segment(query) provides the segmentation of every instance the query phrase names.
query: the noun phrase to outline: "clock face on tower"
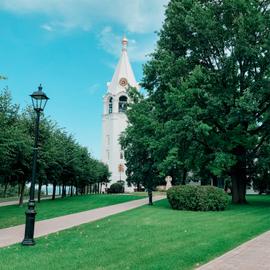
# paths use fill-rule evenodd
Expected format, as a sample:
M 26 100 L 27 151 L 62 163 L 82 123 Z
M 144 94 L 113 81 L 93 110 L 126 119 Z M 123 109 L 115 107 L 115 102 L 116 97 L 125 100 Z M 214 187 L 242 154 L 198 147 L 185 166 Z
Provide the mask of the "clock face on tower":
M 119 80 L 119 84 L 123 87 L 125 87 L 128 83 L 126 78 L 122 78 Z

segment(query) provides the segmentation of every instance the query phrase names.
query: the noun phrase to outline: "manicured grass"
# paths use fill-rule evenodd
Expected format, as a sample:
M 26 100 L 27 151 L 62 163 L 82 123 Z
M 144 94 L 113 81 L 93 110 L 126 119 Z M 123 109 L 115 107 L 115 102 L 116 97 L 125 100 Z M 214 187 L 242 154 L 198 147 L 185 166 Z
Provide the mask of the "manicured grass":
M 250 205 L 240 206 L 230 206 L 228 210 L 223 212 L 192 212 L 171 210 L 166 200 L 155 203 L 155 207 L 145 206 L 103 219 L 103 220 L 83 225 L 38 239 L 35 247 L 23 247 L 18 244 L 0 250 L 0 269 L 6 270 L 23 269 L 31 270 L 64 269 L 79 269 L 104 270 L 123 269 L 140 270 L 149 269 L 154 270 L 191 269 L 225 252 L 263 232 L 270 229 L 270 196 L 249 196 Z
M 141 196 L 127 195 L 87 195 L 83 196 L 68 197 L 63 199 L 60 198 L 53 201 L 51 200 L 44 200 L 36 204 L 36 209 L 37 213 L 36 220 L 42 220 L 55 217 L 69 214 L 83 211 L 106 206 L 120 203 L 142 198 Z M 25 210 L 28 204 L 24 204 L 23 208 L 15 205 L 0 207 L 0 228 L 5 228 L 25 223 Z

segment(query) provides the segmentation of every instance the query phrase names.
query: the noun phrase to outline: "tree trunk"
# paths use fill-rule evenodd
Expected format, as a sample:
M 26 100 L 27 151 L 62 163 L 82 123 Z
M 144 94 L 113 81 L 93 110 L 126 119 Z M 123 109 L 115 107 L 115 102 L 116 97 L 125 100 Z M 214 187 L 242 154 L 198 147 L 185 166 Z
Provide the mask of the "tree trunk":
M 150 187 L 148 190 L 148 193 L 149 205 L 153 205 L 152 194 L 152 190 Z
M 40 203 L 41 199 L 41 191 L 42 185 L 42 181 L 39 181 L 38 186 L 38 203 Z
M 52 199 L 53 200 L 55 200 L 56 194 L 56 181 L 54 181 L 53 184 Z
M 182 185 L 185 185 L 186 183 L 187 174 L 187 170 L 185 169 L 183 169 L 183 174 L 182 181 Z
M 18 181 L 18 198 L 20 195 L 20 187 L 21 189 L 20 181 Z
M 62 188 L 61 197 L 64 198 L 64 184 L 62 184 Z
M 58 189 L 58 194 L 60 197 L 61 193 L 61 186 L 59 184 Z
M 46 196 L 48 196 L 48 184 L 46 184 Z
M 3 196 L 5 199 L 6 196 L 8 184 L 8 181 L 6 181 L 4 187 L 4 192 Z
M 72 198 L 73 194 L 73 185 L 71 185 L 70 190 L 70 195 Z
M 218 179 L 216 175 L 211 174 L 212 182 L 211 180 L 211 185 L 217 187 L 218 185 Z
M 20 190 L 19 201 L 19 206 L 23 206 L 23 202 L 24 196 L 25 185 L 26 181 L 23 179 L 22 178 Z
M 232 185 L 232 199 L 233 203 L 241 204 L 245 204 L 246 202 L 246 197 L 245 199 L 246 191 L 247 176 L 246 173 L 246 165 L 245 152 L 244 148 L 240 146 L 235 149 L 235 153 L 237 154 L 237 162 L 233 167 L 231 171 Z
M 62 198 L 66 197 L 66 188 L 64 184 L 62 184 Z
M 243 204 L 246 203 L 245 192 L 246 187 L 245 180 L 245 175 L 244 175 L 240 172 L 238 173 L 234 173 L 236 174 L 232 175 L 232 199 L 233 203 Z

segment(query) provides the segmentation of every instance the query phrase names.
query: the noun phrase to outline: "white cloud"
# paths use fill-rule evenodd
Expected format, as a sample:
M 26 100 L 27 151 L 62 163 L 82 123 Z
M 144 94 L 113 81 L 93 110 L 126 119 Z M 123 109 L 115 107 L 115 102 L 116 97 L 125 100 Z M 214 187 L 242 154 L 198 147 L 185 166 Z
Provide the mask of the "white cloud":
M 42 26 L 41 24 L 41 28 L 45 30 L 50 32 L 54 31 L 53 27 L 51 25 L 47 24 L 43 24 Z
M 146 60 L 146 56 L 153 52 L 155 45 L 156 40 L 155 39 L 152 34 L 151 36 L 147 35 L 143 35 L 143 38 L 140 38 L 140 40 L 138 43 L 135 38 L 130 38 L 128 41 L 128 50 L 131 61 L 136 61 L 140 62 Z M 119 57 L 121 50 L 121 41 L 123 36 L 117 34 L 113 32 L 112 28 L 110 26 L 106 26 L 101 32 L 99 38 L 100 42 L 100 46 L 106 51 L 111 54 L 117 57 Z
M 128 49 L 131 61 L 146 61 L 145 56 L 153 51 L 155 45 L 156 39 L 154 31 L 159 30 L 162 25 L 164 17 L 165 6 L 169 0 L 73 0 L 0 0 L 0 10 L 4 10 L 18 14 L 23 14 L 26 16 L 33 13 L 44 15 L 42 18 L 46 20 L 40 27 L 46 31 L 58 33 L 59 31 L 64 32 L 77 29 L 88 31 L 92 29 L 98 29 L 103 28 L 99 36 L 100 44 L 103 49 L 118 58 L 121 51 L 121 35 L 114 32 L 111 26 L 103 27 L 106 25 L 113 25 L 114 29 L 122 29 L 122 33 L 126 32 L 129 39 L 129 44 Z
M 145 61 L 149 55 L 151 53 L 152 53 L 155 47 L 156 43 L 156 38 L 148 38 L 148 39 L 138 42 L 134 41 L 136 40 L 131 40 L 129 47 L 129 54 L 132 62 L 133 61 Z
M 60 26 L 73 28 L 78 27 L 84 30 L 89 30 L 90 26 L 97 22 L 110 21 L 120 24 L 123 29 L 133 33 L 147 33 L 159 30 L 162 24 L 164 9 L 164 5 L 168 4 L 168 0 L 134 0 L 130 1 L 124 0 L 45 0 L 1 0 L 0 5 L 0 9 L 22 14 L 33 13 L 38 13 L 47 15 L 50 20 L 47 25 L 56 24 Z
M 96 93 L 100 90 L 100 85 L 97 83 L 96 83 L 92 85 L 88 88 L 88 93 L 92 95 Z
M 66 32 L 78 28 L 78 24 L 76 22 L 68 21 L 52 21 L 48 23 L 46 23 L 41 25 L 41 28 L 45 30 L 50 32 L 57 31 Z M 80 29 L 84 31 L 89 31 L 91 28 L 90 24 L 82 24 L 81 26 L 80 24 Z
M 114 33 L 113 32 L 111 27 L 110 26 L 106 26 L 101 32 L 99 36 L 100 42 L 101 47 L 109 53 L 113 55 L 118 56 L 120 51 L 121 45 L 121 36 L 119 36 Z

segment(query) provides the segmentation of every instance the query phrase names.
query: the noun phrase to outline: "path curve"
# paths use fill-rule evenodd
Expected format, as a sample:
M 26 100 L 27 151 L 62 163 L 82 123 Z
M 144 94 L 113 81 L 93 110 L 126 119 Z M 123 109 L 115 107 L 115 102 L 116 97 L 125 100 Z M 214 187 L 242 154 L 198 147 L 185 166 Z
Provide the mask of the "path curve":
M 270 270 L 270 231 L 268 231 L 230 251 L 221 256 L 196 269 L 198 270 Z
M 112 215 L 133 209 L 148 204 L 148 198 L 144 198 L 119 204 L 103 207 L 81 212 L 58 217 L 41 221 L 35 222 L 35 238 L 43 236 L 63 230 L 86 223 L 95 221 Z M 0 247 L 4 247 L 13 244 L 21 242 L 23 240 L 25 225 L 19 225 L 12 227 L 8 228 L 0 229 Z M 165 198 L 164 194 L 159 196 L 154 196 L 152 201 L 157 201 Z

